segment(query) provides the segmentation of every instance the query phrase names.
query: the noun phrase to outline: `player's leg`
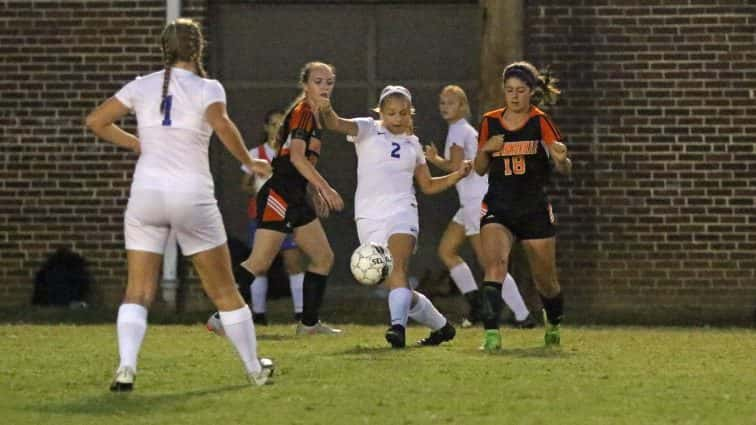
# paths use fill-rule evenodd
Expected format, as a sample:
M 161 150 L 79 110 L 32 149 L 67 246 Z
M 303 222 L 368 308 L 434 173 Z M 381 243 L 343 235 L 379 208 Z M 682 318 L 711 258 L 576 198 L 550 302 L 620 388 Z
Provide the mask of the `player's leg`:
M 480 294 L 472 272 L 469 266 L 459 255 L 459 249 L 466 239 L 465 230 L 465 226 L 457 222 L 460 212 L 458 212 L 453 221 L 448 224 L 442 236 L 438 249 L 438 254 L 440 258 L 449 271 L 451 278 L 461 293 L 466 299 L 469 306 L 469 310 L 467 318 L 463 319 L 463 327 L 471 326 L 473 322 L 478 321 L 478 311 L 480 307 Z
M 156 191 L 132 191 L 128 203 L 124 220 L 124 234 L 127 253 L 127 288 L 117 316 L 117 334 L 120 362 L 110 389 L 117 392 L 132 390 L 137 368 L 138 355 L 146 332 L 148 310 L 156 295 L 163 254 L 170 230 L 165 212 L 163 193 Z
M 536 323 L 531 316 L 529 311 L 523 299 L 516 282 L 510 273 L 507 272 L 504 280 L 502 284 L 501 296 L 506 305 L 511 309 L 515 317 L 514 326 L 520 328 L 530 328 L 535 327 Z M 481 267 L 483 267 L 482 261 L 483 251 L 479 233 L 470 235 L 468 238 Z
M 493 221 L 483 223 L 480 234 L 484 269 L 484 282 L 481 289 L 482 295 L 482 306 L 481 311 L 485 332 L 484 343 L 482 348 L 486 350 L 495 350 L 501 348 L 501 336 L 499 330 L 499 320 L 502 308 L 501 285 L 507 273 L 508 265 L 508 258 L 514 238 L 509 229 L 500 223 Z
M 303 290 L 304 272 L 303 255 L 301 251 L 296 245 L 292 238 L 287 238 L 282 247 L 282 254 L 284 267 L 288 276 L 293 306 L 294 316 L 295 321 L 300 322 L 303 308 Z
M 250 309 L 244 302 L 235 284 L 231 268 L 231 259 L 227 244 L 223 243 L 217 247 L 195 253 L 191 257 L 194 266 L 200 278 L 203 288 L 208 296 L 219 310 L 219 314 L 225 334 L 235 348 L 243 363 L 249 379 L 257 385 L 264 385 L 272 373 L 272 367 L 264 367 L 257 355 L 257 343 L 255 329 Z
M 266 311 L 268 284 L 268 279 L 267 274 L 253 275 L 250 284 L 250 291 L 251 305 L 253 317 L 253 322 L 257 325 L 267 325 Z M 257 219 L 251 219 L 248 226 L 249 238 L 249 246 L 253 248 L 257 226 Z M 209 324 L 208 329 L 212 328 Z
M 400 233 L 388 236 L 388 248 L 393 260 L 393 268 L 386 280 L 386 284 L 389 288 L 388 302 L 391 321 L 391 326 L 387 331 L 385 336 L 387 341 L 395 348 L 403 348 L 406 344 L 405 335 L 409 312 L 412 303 L 413 291 L 409 288 L 408 275 L 409 259 L 414 250 L 416 238 L 414 234 Z M 382 242 L 384 237 L 372 241 Z
M 334 262 L 334 255 L 327 238 L 325 232 L 319 219 L 315 218 L 307 223 L 294 229 L 294 240 L 310 261 L 304 276 L 302 289 L 303 299 L 302 321 L 297 327 L 297 334 L 328 334 L 333 335 L 340 334 L 342 330 L 329 327 L 320 321 L 319 314 L 324 297 L 328 277 Z
M 117 324 L 117 333 L 120 362 L 110 389 L 115 392 L 132 391 L 137 368 L 138 355 L 146 332 L 148 309 L 155 297 L 162 263 L 162 254 L 143 251 L 127 250 L 128 276 L 126 292 L 118 311 Z
M 563 295 L 557 277 L 555 254 L 556 241 L 554 237 L 542 239 L 530 239 L 522 241 L 529 261 L 533 280 L 543 303 L 545 319 L 544 324 L 546 328 L 545 337 L 545 345 L 560 345 L 560 326 L 563 314 Z

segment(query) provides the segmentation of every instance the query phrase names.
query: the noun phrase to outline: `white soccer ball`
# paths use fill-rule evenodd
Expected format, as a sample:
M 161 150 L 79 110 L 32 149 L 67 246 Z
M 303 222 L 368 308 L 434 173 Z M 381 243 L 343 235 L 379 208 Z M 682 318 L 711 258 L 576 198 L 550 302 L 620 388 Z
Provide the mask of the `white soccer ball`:
M 206 327 L 209 331 L 221 336 L 225 336 L 225 331 L 222 324 L 219 313 L 215 311 L 209 318 L 206 323 Z
M 374 243 L 367 243 L 358 247 L 353 253 L 350 260 L 350 267 L 353 275 L 357 282 L 363 285 L 370 286 L 380 284 L 391 272 L 393 268 L 393 260 L 387 246 Z

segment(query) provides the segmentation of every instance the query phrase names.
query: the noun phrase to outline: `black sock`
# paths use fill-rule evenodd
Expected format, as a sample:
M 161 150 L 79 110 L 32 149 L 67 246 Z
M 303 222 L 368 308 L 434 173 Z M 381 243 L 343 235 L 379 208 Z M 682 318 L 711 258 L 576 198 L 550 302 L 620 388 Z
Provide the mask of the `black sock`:
M 499 329 L 499 320 L 502 308 L 501 289 L 501 284 L 497 282 L 490 282 L 488 281 L 483 283 L 480 296 L 480 316 L 486 330 L 491 329 Z
M 564 299 L 561 290 L 557 295 L 551 298 L 547 298 L 544 296 L 539 294 L 545 311 L 547 316 L 548 321 L 553 325 L 557 325 L 561 322 L 563 315 L 563 307 Z
M 481 301 L 481 294 L 478 289 L 465 293 L 464 295 L 470 307 L 469 314 L 470 315 L 469 319 L 474 321 L 480 319 Z
M 319 321 L 319 312 L 325 292 L 327 276 L 307 271 L 305 274 L 303 282 L 303 302 L 302 323 L 307 326 L 313 326 Z

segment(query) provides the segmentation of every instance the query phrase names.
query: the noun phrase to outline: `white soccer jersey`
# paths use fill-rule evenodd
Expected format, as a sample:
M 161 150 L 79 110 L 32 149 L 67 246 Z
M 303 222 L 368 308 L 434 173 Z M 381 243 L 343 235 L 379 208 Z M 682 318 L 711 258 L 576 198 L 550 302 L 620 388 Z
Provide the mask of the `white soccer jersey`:
M 164 112 L 160 112 L 164 71 L 158 71 L 130 82 L 114 95 L 117 99 L 136 114 L 141 152 L 133 176 L 132 189 L 145 189 L 175 192 L 196 193 L 204 198 L 209 197 L 214 199 L 213 182 L 208 159 L 208 148 L 212 129 L 205 117 L 206 108 L 214 102 L 226 102 L 225 90 L 218 81 L 203 78 L 189 71 L 173 67 L 171 74 Z
M 452 146 L 456 145 L 464 148 L 464 160 L 474 160 L 477 153 L 478 145 L 478 133 L 475 128 L 468 123 L 466 119 L 463 118 L 450 125 L 445 143 L 444 156 L 446 159 L 450 159 L 450 150 Z M 482 199 L 488 189 L 487 175 L 480 176 L 473 171 L 463 179 L 456 183 L 456 189 L 458 193 L 460 201 L 464 204 L 467 200 L 478 198 Z
M 355 219 L 366 218 L 378 219 L 388 217 L 410 208 L 417 208 L 414 185 L 414 173 L 417 166 L 426 163 L 422 148 L 417 137 L 413 135 L 394 135 L 372 118 L 357 118 L 352 120 L 358 125 L 358 136 L 347 139 L 354 142 L 358 159 L 357 176 L 357 189 L 355 197 Z

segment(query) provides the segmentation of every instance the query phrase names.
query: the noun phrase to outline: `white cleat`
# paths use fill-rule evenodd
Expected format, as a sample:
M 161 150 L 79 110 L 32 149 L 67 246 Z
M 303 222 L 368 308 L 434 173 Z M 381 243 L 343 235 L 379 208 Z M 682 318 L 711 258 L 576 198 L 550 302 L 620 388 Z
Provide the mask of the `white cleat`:
M 344 332 L 340 329 L 334 328 L 325 324 L 322 322 L 318 321 L 315 325 L 311 326 L 307 326 L 300 322 L 297 326 L 296 331 L 296 335 L 314 335 L 318 334 L 333 335 L 339 335 Z
M 249 373 L 248 376 L 249 381 L 257 386 L 262 386 L 268 384 L 272 384 L 272 378 L 274 374 L 275 368 L 273 361 L 267 358 L 258 358 L 262 368 L 258 373 Z
M 116 372 L 116 374 L 110 387 L 110 391 L 115 392 L 128 392 L 132 391 L 136 373 L 132 368 L 125 366 L 119 368 Z

